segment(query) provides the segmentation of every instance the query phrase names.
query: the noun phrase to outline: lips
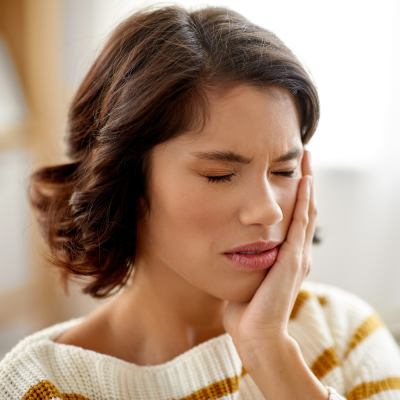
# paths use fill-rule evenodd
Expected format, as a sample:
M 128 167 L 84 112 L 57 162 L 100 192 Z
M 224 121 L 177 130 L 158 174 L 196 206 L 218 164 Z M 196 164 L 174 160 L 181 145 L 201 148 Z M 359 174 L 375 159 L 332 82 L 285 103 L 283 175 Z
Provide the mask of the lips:
M 269 241 L 267 242 L 256 242 L 234 248 L 223 254 L 229 260 L 238 266 L 247 269 L 257 270 L 270 268 L 275 262 L 278 255 L 280 242 L 274 241 Z

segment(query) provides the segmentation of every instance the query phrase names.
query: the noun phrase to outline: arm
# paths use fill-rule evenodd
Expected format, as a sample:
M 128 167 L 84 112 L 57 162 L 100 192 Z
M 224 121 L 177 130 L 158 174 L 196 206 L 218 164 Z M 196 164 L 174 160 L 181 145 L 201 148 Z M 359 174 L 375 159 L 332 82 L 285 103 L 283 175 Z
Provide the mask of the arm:
M 248 371 L 250 375 L 266 399 L 304 399 L 327 400 L 329 397 L 328 391 L 318 380 L 312 373 L 303 360 L 300 350 L 296 342 L 289 337 L 280 341 L 276 341 L 270 344 L 270 347 L 258 352 L 259 357 L 255 358 L 251 371 Z

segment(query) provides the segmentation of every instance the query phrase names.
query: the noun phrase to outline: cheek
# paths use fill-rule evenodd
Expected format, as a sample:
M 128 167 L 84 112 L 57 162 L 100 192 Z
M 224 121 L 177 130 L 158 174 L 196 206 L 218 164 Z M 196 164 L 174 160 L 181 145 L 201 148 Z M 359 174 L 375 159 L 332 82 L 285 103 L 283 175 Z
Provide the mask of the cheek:
M 187 250 L 202 246 L 210 246 L 217 235 L 223 224 L 227 211 L 226 203 L 223 196 L 216 196 L 209 190 L 202 185 L 199 188 L 181 179 L 166 185 L 159 185 L 154 187 L 151 208 L 151 222 L 154 228 L 152 233 L 165 243 L 174 242 L 174 246 L 181 246 Z
M 217 196 L 201 184 L 197 188 L 188 186 L 183 180 L 178 184 L 154 188 L 149 219 L 146 222 L 146 231 L 145 235 L 149 241 L 147 248 L 159 262 L 159 266 L 167 266 L 194 286 L 219 298 L 224 287 L 220 283 L 226 279 L 223 271 L 215 268 L 215 244 L 218 243 L 229 220 L 229 207 L 225 204 L 226 196 Z

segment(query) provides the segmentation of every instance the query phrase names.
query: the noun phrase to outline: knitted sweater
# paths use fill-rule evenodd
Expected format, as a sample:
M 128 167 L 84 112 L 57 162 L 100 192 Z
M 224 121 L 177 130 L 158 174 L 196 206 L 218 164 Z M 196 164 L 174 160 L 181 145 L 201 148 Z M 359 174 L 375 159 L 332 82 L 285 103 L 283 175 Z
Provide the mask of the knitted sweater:
M 31 400 L 35 399 L 80 400 L 132 400 L 136 399 L 157 400 L 262 400 L 263 396 L 248 373 L 244 370 L 231 338 L 227 333 L 201 344 L 164 364 L 153 366 L 140 366 L 112 357 L 74 346 L 56 343 L 52 340 L 81 320 L 72 320 L 49 328 L 25 338 L 0 362 L 0 400 L 16 399 Z M 336 389 L 331 391 L 330 399 L 370 400 L 400 400 L 400 352 L 394 340 L 370 307 L 355 296 L 336 288 L 319 284 L 305 283 L 294 306 L 289 323 L 289 332 L 299 345 L 305 361 L 315 375 L 324 385 Z

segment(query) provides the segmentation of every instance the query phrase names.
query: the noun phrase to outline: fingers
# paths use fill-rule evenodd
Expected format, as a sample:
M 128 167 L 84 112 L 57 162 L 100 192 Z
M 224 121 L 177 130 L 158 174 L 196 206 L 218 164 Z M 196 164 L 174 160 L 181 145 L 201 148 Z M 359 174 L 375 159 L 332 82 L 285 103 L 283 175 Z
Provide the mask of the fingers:
M 297 199 L 292 219 L 292 222 L 289 229 L 285 243 L 295 250 L 298 254 L 302 254 L 307 228 L 309 224 L 309 209 L 311 192 L 312 176 L 306 175 L 300 181 L 297 195 Z
M 311 156 L 309 151 L 305 150 L 304 150 L 302 162 L 302 172 L 303 176 L 306 175 L 308 175 L 313 176 L 311 164 Z
M 306 241 L 309 240 L 308 236 L 310 233 L 310 220 L 309 213 L 311 200 L 312 184 L 312 176 L 306 174 L 302 179 L 299 184 L 297 200 L 294 211 L 291 224 L 284 244 L 288 244 L 293 256 L 297 253 L 297 259 L 292 258 L 293 266 L 297 265 L 297 267 L 292 270 L 293 279 L 295 283 L 290 302 L 290 310 L 292 310 L 298 294 L 301 284 L 306 276 L 307 276 L 311 265 L 311 257 L 307 247 Z
M 277 263 L 278 270 L 274 271 L 275 265 L 272 269 L 271 273 L 281 271 L 280 282 L 280 290 L 281 300 L 280 302 L 281 308 L 275 313 L 281 316 L 283 321 L 287 322 L 296 299 L 302 282 L 306 275 L 306 269 L 304 266 L 304 245 L 309 219 L 308 215 L 312 180 L 312 176 L 306 175 L 300 181 L 297 194 L 297 198 L 291 222 L 286 239 L 281 246 L 278 256 Z M 278 268 L 281 266 L 285 268 Z
M 302 163 L 302 170 L 303 176 L 308 175 L 313 177 L 313 173 L 311 165 L 311 156 L 309 151 L 305 150 L 304 153 Z M 310 221 L 311 223 L 311 218 L 312 216 L 315 221 L 317 207 L 316 206 L 316 201 L 315 188 L 314 183 L 311 188 L 310 201 L 309 211 Z
M 315 186 L 313 182 L 311 189 L 310 196 L 309 212 L 308 210 L 309 221 L 306 232 L 304 247 L 304 257 L 303 262 L 306 264 L 307 276 L 309 272 L 311 267 L 311 250 L 316 224 L 317 210 L 316 201 Z M 311 162 L 310 152 L 305 150 L 303 155 L 302 166 L 303 175 L 308 175 L 313 176 Z

